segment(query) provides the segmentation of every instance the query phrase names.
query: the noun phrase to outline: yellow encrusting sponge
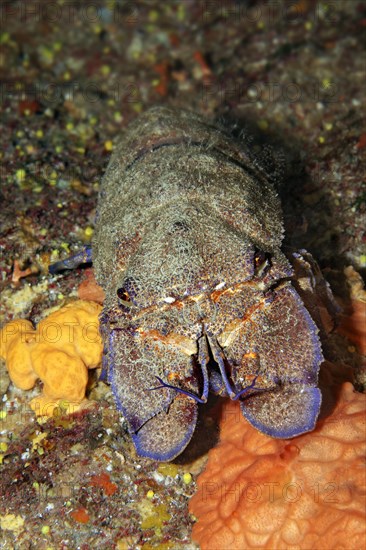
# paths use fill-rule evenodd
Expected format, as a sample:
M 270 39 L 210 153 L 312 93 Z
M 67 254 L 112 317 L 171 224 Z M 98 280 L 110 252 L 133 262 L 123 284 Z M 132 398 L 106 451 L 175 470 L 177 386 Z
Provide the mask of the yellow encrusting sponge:
M 85 392 L 88 380 L 88 370 L 97 367 L 102 358 L 102 341 L 99 332 L 99 317 L 102 307 L 94 302 L 78 300 L 63 307 L 42 320 L 35 329 L 30 321 L 19 319 L 14 320 L 5 325 L 0 332 L 0 357 L 5 359 L 10 378 L 17 387 L 24 390 L 31 389 L 39 378 L 43 383 L 43 393 L 31 401 L 30 406 L 38 416 L 53 416 L 55 408 L 59 406 L 67 412 L 75 412 L 85 398 Z

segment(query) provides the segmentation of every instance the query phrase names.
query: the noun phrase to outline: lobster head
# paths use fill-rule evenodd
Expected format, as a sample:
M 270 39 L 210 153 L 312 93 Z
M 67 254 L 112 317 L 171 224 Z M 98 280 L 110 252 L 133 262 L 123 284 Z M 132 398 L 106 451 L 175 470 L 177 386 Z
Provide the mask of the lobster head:
M 125 277 L 123 285 L 115 290 L 116 301 L 105 308 L 101 321 L 106 347 L 106 369 L 118 407 L 123 413 L 139 455 L 162 461 L 173 460 L 188 445 L 196 426 L 198 403 L 206 403 L 209 391 L 239 401 L 243 415 L 258 430 L 273 437 L 291 438 L 313 429 L 320 409 L 321 395 L 317 382 L 319 366 L 323 358 L 317 328 L 290 280 L 292 273 L 290 266 L 281 254 L 272 256 L 251 250 L 254 268 L 245 280 L 234 285 L 219 284 L 209 290 L 179 298 L 169 297 L 159 303 L 140 307 L 137 294 L 138 286 L 130 277 Z

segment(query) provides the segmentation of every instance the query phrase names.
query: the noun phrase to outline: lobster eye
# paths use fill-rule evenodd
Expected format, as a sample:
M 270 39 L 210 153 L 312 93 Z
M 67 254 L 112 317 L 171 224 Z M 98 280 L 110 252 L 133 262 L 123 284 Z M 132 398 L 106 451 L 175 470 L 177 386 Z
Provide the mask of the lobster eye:
M 123 286 L 117 289 L 117 296 L 119 299 L 121 305 L 130 308 L 136 305 L 137 284 L 134 278 L 130 277 L 126 277 L 123 282 Z
M 256 250 L 253 260 L 255 269 L 258 269 L 266 260 L 266 253 L 260 250 Z
M 129 294 L 127 290 L 123 287 L 122 287 L 117 290 L 117 295 L 119 299 L 121 305 L 128 308 L 132 307 L 133 303 Z
M 255 272 L 256 276 L 260 276 L 264 275 L 271 264 L 270 261 L 270 255 L 260 250 L 256 250 L 254 256 L 253 260 Z
M 124 301 L 131 302 L 131 299 L 127 291 L 124 287 L 122 287 L 117 290 L 117 295 L 119 299 Z

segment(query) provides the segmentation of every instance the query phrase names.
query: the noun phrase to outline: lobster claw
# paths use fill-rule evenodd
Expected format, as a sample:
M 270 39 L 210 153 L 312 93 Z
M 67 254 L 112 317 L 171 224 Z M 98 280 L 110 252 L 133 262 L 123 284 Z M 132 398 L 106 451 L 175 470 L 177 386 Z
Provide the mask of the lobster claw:
M 145 334 L 136 327 L 109 327 L 108 357 L 106 367 L 117 407 L 123 414 L 127 422 L 138 455 L 161 461 L 170 461 L 182 452 L 189 442 L 195 429 L 197 420 L 197 402 L 187 397 L 199 391 L 193 354 L 188 354 L 189 350 L 183 352 L 181 347 L 165 342 L 164 337 L 153 330 L 153 335 Z M 177 380 L 179 389 L 166 384 L 157 388 L 156 379 Z M 192 352 L 197 347 L 197 343 L 192 343 Z M 151 391 L 157 389 L 161 391 Z
M 222 349 L 230 366 L 231 382 L 236 394 L 228 393 L 232 399 L 240 399 L 241 409 L 244 416 L 256 429 L 273 437 L 284 438 L 291 438 L 311 430 L 315 427 L 321 404 L 321 393 L 317 386 L 318 370 L 323 357 L 317 328 L 297 292 L 290 283 L 285 282 L 266 294 L 254 309 L 251 315 L 238 324 L 235 333 L 225 332 L 220 335 L 221 341 L 225 341 L 229 344 Z M 246 387 L 242 382 L 250 378 L 250 374 L 256 374 L 254 382 Z M 255 330 L 260 325 L 261 331 Z
M 188 390 L 165 383 L 160 377 L 156 376 L 160 384 L 149 391 L 166 388 L 175 391 L 176 395 L 166 412 L 162 412 L 153 417 L 132 436 L 138 454 L 159 460 L 171 460 L 183 451 L 189 442 L 194 432 L 197 420 L 197 403 L 206 403 L 209 389 L 209 380 L 207 366 L 209 359 L 209 353 L 206 338 L 203 334 L 198 340 L 198 367 L 201 373 L 203 390 L 201 398 Z
M 153 459 L 161 461 L 169 461 L 173 459 L 183 451 L 190 441 L 195 430 L 197 419 L 197 403 L 193 400 L 188 398 L 183 395 L 178 393 L 173 400 L 167 410 L 162 411 L 147 421 L 139 430 L 132 434 L 132 438 L 138 454 Z
M 258 430 L 272 437 L 281 438 L 291 438 L 307 432 L 313 430 L 318 416 L 321 403 L 321 393 L 318 387 L 308 386 L 297 384 L 292 384 L 269 392 L 258 393 L 250 396 L 243 400 L 240 405 L 244 417 Z

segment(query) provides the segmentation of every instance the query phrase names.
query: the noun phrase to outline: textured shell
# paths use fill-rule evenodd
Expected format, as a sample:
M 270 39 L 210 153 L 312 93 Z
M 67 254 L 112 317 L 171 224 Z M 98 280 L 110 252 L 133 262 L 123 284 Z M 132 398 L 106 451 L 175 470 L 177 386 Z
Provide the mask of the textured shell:
M 246 248 L 254 245 L 266 252 L 277 251 L 281 243 L 283 232 L 280 202 L 273 188 L 261 170 L 243 149 L 243 143 L 237 144 L 224 130 L 210 125 L 193 113 L 156 107 L 143 114 L 128 130 L 115 149 L 103 180 L 99 201 L 93 248 L 93 262 L 98 282 L 105 287 L 111 285 L 115 288 L 122 285 L 121 274 L 132 277 L 139 288 L 139 305 L 146 306 L 172 294 L 180 296 L 201 292 L 203 284 L 213 288 L 224 279 L 234 283 L 244 279 L 250 267 L 246 265 Z M 118 273 L 110 271 L 111 266 L 118 266 Z M 172 235 L 171 242 L 167 242 L 166 235 Z M 133 256 L 138 247 L 138 255 Z

